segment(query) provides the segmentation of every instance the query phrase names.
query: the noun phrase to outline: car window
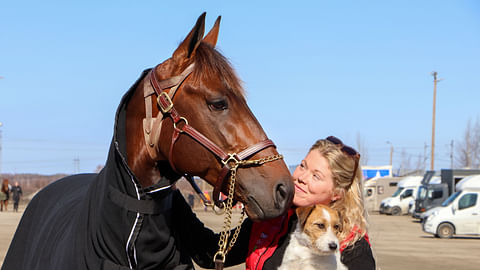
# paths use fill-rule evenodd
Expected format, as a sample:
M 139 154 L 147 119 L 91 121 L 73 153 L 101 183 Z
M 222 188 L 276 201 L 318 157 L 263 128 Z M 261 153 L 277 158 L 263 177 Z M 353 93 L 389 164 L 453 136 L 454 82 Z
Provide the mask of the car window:
M 459 206 L 459 210 L 465 209 L 473 206 L 476 205 L 477 198 L 477 194 L 475 193 L 468 193 L 466 194 L 460 198 L 458 205 Z
M 447 206 L 455 200 L 461 193 L 462 192 L 458 191 L 454 193 L 444 201 L 441 205 L 441 206 L 445 207 Z
M 404 198 L 405 198 L 409 197 L 413 195 L 413 191 L 412 189 L 408 189 L 404 192 L 403 197 Z
M 396 197 L 405 189 L 403 187 L 399 187 L 396 191 L 392 196 L 392 197 Z

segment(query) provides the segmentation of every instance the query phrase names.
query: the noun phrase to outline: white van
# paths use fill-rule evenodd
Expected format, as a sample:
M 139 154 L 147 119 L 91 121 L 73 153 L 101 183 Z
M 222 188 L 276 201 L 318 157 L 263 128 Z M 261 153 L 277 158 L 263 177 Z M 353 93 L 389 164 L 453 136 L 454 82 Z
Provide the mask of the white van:
M 424 232 L 433 234 L 437 237 L 444 238 L 450 238 L 454 235 L 480 235 L 480 175 L 474 175 L 463 178 L 456 186 L 456 192 L 443 202 L 441 206 L 430 210 L 426 215 L 422 226 Z
M 373 178 L 365 181 L 364 184 L 364 202 L 366 210 L 370 212 L 375 211 L 380 211 L 380 204 L 382 200 L 389 197 L 396 191 L 398 183 L 402 178 L 398 177 L 390 177 L 386 176 L 386 177 Z
M 409 203 L 415 200 L 417 193 L 418 188 L 421 184 L 423 176 L 408 176 L 399 181 L 397 186 L 398 188 L 392 196 L 383 200 L 380 205 L 380 213 L 395 215 L 407 214 L 409 209 Z

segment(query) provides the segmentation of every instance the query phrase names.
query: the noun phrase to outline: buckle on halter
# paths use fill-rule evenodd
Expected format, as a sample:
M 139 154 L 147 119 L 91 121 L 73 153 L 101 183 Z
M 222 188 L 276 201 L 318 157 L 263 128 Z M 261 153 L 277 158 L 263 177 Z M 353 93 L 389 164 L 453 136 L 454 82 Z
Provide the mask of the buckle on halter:
M 225 166 L 231 161 L 232 161 L 236 164 L 240 162 L 236 157 L 237 156 L 236 153 L 232 153 L 234 154 L 228 154 L 228 157 L 224 160 L 222 160 L 223 165 Z
M 162 92 L 157 98 L 157 102 L 163 114 L 164 114 L 170 111 L 173 107 L 173 103 L 171 99 L 167 93 L 166 92 Z

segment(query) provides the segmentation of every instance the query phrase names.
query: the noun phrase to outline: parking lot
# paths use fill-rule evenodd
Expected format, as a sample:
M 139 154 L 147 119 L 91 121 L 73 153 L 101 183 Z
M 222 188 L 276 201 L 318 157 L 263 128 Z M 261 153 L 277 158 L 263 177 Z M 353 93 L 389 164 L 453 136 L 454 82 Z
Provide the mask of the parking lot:
M 456 237 L 452 239 L 440 239 L 436 238 L 431 235 L 423 233 L 419 223 L 413 221 L 411 217 L 407 216 L 391 216 L 372 214 L 370 216 L 371 229 L 369 233 L 377 263 L 379 269 L 386 270 L 407 269 L 411 270 L 416 269 L 428 270 L 451 269 L 467 270 L 472 269 L 479 269 L 478 262 L 480 255 L 480 237 Z M 10 242 L 22 213 L 4 212 L 0 212 L 0 260 L 2 263 Z M 205 212 L 201 209 L 198 209 L 197 214 L 204 222 L 208 226 L 217 231 L 221 228 L 223 220 L 211 212 Z M 237 270 L 244 269 L 243 265 L 229 268 L 226 269 Z M 239 215 L 235 214 L 234 218 Z
M 457 237 L 450 239 L 442 239 L 436 238 L 432 235 L 424 233 L 421 229 L 421 224 L 415 221 L 409 216 L 394 216 L 380 215 L 376 213 L 372 213 L 369 217 L 370 223 L 370 231 L 369 233 L 378 268 L 384 270 L 402 270 L 406 269 L 411 270 L 419 269 L 426 270 L 454 269 L 463 270 L 476 270 L 480 269 L 478 263 L 480 256 L 480 237 Z M 197 214 L 209 227 L 214 228 L 221 229 L 222 221 L 209 212 L 198 211 Z M 244 269 L 243 265 L 227 269 L 236 270 Z
M 436 238 L 432 235 L 424 233 L 421 229 L 421 223 L 415 222 L 410 216 L 392 216 L 373 214 L 370 216 L 371 226 L 370 234 L 377 262 L 380 269 L 421 269 L 425 270 L 444 269 L 479 269 L 478 262 L 480 255 L 480 237 L 457 237 L 450 239 L 442 239 Z

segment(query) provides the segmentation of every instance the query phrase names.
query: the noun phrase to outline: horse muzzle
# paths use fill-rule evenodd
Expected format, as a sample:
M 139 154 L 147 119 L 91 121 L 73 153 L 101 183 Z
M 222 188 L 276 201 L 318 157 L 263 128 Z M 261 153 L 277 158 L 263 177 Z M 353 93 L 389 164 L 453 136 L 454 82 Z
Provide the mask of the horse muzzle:
M 273 183 L 267 179 L 262 179 L 265 181 L 256 180 L 252 180 L 257 183 L 251 189 L 243 190 L 246 192 L 246 196 L 243 201 L 246 212 L 250 219 L 257 221 L 271 219 L 277 217 L 286 213 L 291 206 L 294 193 L 294 187 L 290 175 L 287 176 Z

